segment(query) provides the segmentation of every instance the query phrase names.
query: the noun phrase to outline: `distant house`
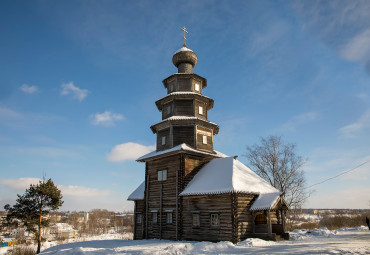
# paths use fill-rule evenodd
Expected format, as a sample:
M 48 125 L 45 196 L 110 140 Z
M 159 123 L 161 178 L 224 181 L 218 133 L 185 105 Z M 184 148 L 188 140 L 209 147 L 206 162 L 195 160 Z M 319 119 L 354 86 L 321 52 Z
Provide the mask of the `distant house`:
M 0 247 L 4 247 L 9 246 L 17 245 L 17 243 L 18 243 L 16 238 L 3 238 L 0 243 Z
M 314 209 L 310 209 L 309 208 L 308 213 L 311 214 L 317 215 L 318 214 L 318 210 Z
M 73 230 L 63 230 L 61 233 L 61 237 L 67 239 L 76 238 L 77 236 L 77 231 Z
M 213 135 L 217 134 L 219 130 L 218 124 L 208 121 L 207 111 L 213 108 L 214 103 L 212 99 L 201 94 L 208 84 L 206 79 L 193 73 L 193 68 L 199 60 L 194 52 L 185 45 L 175 53 L 172 60 L 179 71 L 164 80 L 163 84 L 167 91 L 167 95 L 156 101 L 156 106 L 162 113 L 162 121 L 151 126 L 151 130 L 157 135 L 156 151 L 140 157 L 137 161 L 145 163 L 145 180 L 127 199 L 135 202 L 134 239 L 158 238 L 162 239 L 185 240 L 229 241 L 236 242 L 251 237 L 258 237 L 273 240 L 281 238 L 288 238 L 285 228 L 285 214 L 288 207 L 280 192 L 265 181 L 235 158 L 227 156 L 213 149 Z

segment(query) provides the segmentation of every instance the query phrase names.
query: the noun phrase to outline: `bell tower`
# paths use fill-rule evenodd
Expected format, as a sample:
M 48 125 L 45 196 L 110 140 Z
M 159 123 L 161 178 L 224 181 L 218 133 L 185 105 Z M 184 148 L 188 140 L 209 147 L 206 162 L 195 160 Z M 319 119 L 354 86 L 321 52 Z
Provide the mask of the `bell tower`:
M 184 44 L 173 56 L 172 61 L 178 71 L 170 76 L 163 80 L 163 84 L 168 94 L 155 102 L 158 110 L 162 112 L 162 121 L 155 124 L 150 127 L 153 133 L 157 134 L 157 140 L 156 147 L 157 151 L 166 150 L 184 143 L 197 150 L 204 151 L 210 153 L 215 153 L 213 149 L 213 135 L 218 134 L 219 129 L 218 125 L 209 121 L 207 116 L 208 110 L 212 109 L 214 104 L 213 99 L 203 95 L 203 91 L 207 86 L 207 80 L 192 71 L 198 61 L 197 55 L 192 50 L 187 47 L 185 35 L 186 29 L 184 26 Z

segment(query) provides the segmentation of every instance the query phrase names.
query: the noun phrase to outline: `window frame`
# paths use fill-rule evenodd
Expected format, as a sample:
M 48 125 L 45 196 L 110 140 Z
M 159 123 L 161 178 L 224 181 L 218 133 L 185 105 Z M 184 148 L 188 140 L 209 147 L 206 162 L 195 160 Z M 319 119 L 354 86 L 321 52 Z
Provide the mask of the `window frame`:
M 219 213 L 211 213 L 210 216 L 210 223 L 211 227 L 219 227 L 220 225 L 220 217 Z M 215 225 L 214 223 L 214 217 L 217 221 Z
M 198 112 L 200 115 L 204 115 L 203 106 L 199 106 L 198 108 Z
M 142 223 L 142 213 L 136 213 L 136 217 L 135 222 L 137 225 L 141 225 Z
M 166 212 L 166 224 L 173 224 L 173 212 L 172 211 L 170 212 Z
M 208 144 L 208 136 L 206 135 L 202 135 L 202 142 L 204 145 Z
M 158 211 L 152 211 L 152 224 L 158 224 Z
M 192 213 L 192 226 L 195 227 L 199 227 L 200 225 L 200 214 L 198 213 Z
M 158 170 L 157 173 L 157 180 L 160 181 L 166 181 L 167 179 L 167 173 L 168 175 L 167 169 L 161 169 L 163 170 Z M 165 175 L 162 174 L 166 173 L 165 174 Z
M 194 90 L 200 92 L 200 84 L 199 83 L 195 83 L 194 86 Z

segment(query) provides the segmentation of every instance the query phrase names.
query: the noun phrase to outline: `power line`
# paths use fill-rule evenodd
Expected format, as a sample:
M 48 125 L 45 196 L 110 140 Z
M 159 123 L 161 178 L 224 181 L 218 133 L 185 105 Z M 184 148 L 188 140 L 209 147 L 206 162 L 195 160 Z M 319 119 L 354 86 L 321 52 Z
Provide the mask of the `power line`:
M 324 180 L 320 182 L 314 184 L 306 188 L 307 189 L 311 188 L 312 187 L 323 183 L 336 178 L 340 176 L 355 170 L 360 167 L 370 162 L 370 160 L 369 160 L 349 170 L 343 172 L 337 175 Z

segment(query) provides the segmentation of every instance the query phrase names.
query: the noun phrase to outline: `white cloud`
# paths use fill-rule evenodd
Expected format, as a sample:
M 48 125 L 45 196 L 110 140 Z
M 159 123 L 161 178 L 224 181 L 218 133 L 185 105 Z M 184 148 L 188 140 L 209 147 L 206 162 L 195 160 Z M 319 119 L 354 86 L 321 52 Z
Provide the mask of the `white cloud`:
M 370 57 L 370 29 L 367 29 L 353 38 L 342 48 L 340 52 L 343 57 L 348 60 L 353 61 L 367 61 Z
M 367 110 L 357 121 L 344 127 L 340 128 L 339 132 L 342 136 L 347 137 L 353 137 L 355 136 L 365 129 L 369 129 L 370 127 L 370 110 Z
M 23 117 L 21 116 L 23 115 L 13 110 L 7 108 L 1 107 L 0 108 L 0 117 L 1 119 L 5 118 L 8 119 L 13 118 L 11 119 L 18 118 Z
M 89 197 L 98 197 L 107 196 L 111 194 L 111 191 L 109 190 L 102 190 L 80 186 L 75 186 L 71 185 L 67 186 L 62 185 L 58 185 L 58 187 L 61 191 L 63 196 L 84 197 L 82 198 Z
M 90 116 L 92 119 L 92 124 L 97 125 L 109 126 L 113 126 L 114 125 L 116 121 L 123 120 L 124 118 L 125 117 L 121 114 L 113 113 L 109 111 L 106 111 L 102 113 L 97 113 Z
M 38 91 L 38 87 L 33 85 L 31 86 L 27 84 L 24 84 L 20 86 L 20 89 L 24 92 L 30 94 L 32 94 Z
M 107 154 L 107 160 L 111 162 L 117 162 L 127 160 L 134 160 L 141 156 L 150 152 L 154 150 L 156 146 L 145 146 L 140 144 L 130 142 L 117 145 L 111 150 L 111 152 Z
M 295 130 L 297 126 L 313 121 L 317 120 L 318 116 L 319 116 L 317 112 L 306 112 L 308 113 L 303 113 L 299 115 L 295 116 L 286 122 L 281 126 L 281 129 L 287 131 L 291 131 Z
M 86 97 L 89 92 L 87 89 L 80 89 L 79 87 L 75 86 L 73 82 L 68 82 L 70 83 L 64 83 L 60 86 L 62 87 L 61 95 L 69 95 L 69 93 L 73 97 L 81 101 Z
M 35 184 L 39 183 L 40 179 L 39 178 L 25 177 L 24 178 L 14 179 L 10 179 L 0 180 L 0 184 L 7 186 L 9 188 L 16 190 L 24 190 L 28 188 L 29 188 L 30 184 Z

